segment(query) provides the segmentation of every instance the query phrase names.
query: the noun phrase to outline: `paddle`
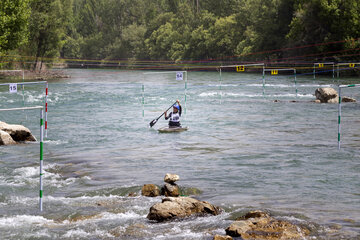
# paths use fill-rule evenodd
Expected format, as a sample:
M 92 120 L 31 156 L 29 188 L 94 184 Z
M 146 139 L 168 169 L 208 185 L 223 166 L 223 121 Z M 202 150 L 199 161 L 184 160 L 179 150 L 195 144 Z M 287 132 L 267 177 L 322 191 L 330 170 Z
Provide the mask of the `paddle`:
M 176 102 L 174 103 L 164 112 L 157 118 L 151 121 L 150 123 L 150 127 L 153 127 L 157 122 L 165 113 L 166 112 L 171 108 L 172 108 L 175 103 L 176 105 Z

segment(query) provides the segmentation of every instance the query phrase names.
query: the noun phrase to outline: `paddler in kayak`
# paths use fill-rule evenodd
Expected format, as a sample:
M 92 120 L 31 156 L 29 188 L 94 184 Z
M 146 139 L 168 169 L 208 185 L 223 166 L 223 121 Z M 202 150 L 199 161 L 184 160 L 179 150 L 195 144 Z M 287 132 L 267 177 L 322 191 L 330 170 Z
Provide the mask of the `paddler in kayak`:
M 169 121 L 169 127 L 172 128 L 177 127 L 181 127 L 180 120 L 180 119 L 182 112 L 182 108 L 178 99 L 176 102 L 177 103 L 173 105 L 173 111 L 168 115 L 167 116 L 167 111 L 164 112 L 165 116 L 165 120 L 171 119 Z

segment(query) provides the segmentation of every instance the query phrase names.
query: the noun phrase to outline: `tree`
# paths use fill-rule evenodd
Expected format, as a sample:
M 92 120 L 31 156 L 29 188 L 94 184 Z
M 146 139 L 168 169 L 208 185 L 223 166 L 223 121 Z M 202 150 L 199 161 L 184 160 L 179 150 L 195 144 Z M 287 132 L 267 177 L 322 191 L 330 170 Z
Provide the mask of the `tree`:
M 289 41 L 292 45 L 305 45 L 315 43 L 324 42 L 339 41 L 347 39 L 360 38 L 360 3 L 356 0 L 310 0 L 302 1 L 298 0 L 296 6 L 295 13 L 290 26 L 291 28 L 287 37 Z M 350 43 L 325 46 L 321 46 L 314 48 L 309 48 L 308 51 L 315 51 L 324 52 L 344 49 L 345 48 L 354 48 L 360 44 L 355 42 L 353 44 L 349 40 Z
M 18 48 L 22 44 L 26 42 L 28 38 L 28 19 L 30 14 L 29 5 L 29 0 L 1 0 L 0 3 L 0 53 L 5 51 L 12 50 Z
M 26 49 L 30 55 L 35 56 L 35 63 L 33 68 L 42 71 L 42 66 L 43 58 L 46 57 L 52 58 L 58 56 L 61 48 L 64 43 L 65 32 L 65 28 L 64 19 L 62 19 L 62 14 L 63 8 L 62 4 L 60 0 L 32 0 L 31 5 L 31 12 L 29 29 L 30 31 L 29 43 Z

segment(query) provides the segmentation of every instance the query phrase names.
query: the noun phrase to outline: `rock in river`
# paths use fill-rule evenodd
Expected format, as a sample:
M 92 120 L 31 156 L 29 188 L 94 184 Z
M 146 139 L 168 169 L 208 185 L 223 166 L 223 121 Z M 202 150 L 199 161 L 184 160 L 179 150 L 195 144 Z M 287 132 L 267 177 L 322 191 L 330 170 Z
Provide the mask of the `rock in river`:
M 174 174 L 167 173 L 164 178 L 164 181 L 167 183 L 173 184 L 174 183 L 180 179 L 178 175 Z
M 29 129 L 21 125 L 13 125 L 5 123 L 0 121 L 0 130 L 7 132 L 11 137 L 14 141 L 18 142 L 31 141 L 36 141 L 36 139 L 31 133 Z
M 156 185 L 152 184 L 146 184 L 142 187 L 141 194 L 142 195 L 148 197 L 155 197 L 160 196 L 160 190 Z
M 162 188 L 161 191 L 161 195 L 165 195 L 167 197 L 178 197 L 180 195 L 179 190 L 179 189 L 178 185 L 174 184 L 166 183 L 165 184 Z
M 315 90 L 315 93 L 316 99 L 320 100 L 321 103 L 338 103 L 339 99 L 338 98 L 338 94 L 336 90 L 332 88 L 319 88 Z
M 345 97 L 342 97 L 341 101 L 342 99 L 342 102 L 356 102 L 356 99 L 349 97 L 343 96 Z
M 151 220 L 155 220 L 159 222 L 173 219 L 174 218 L 182 218 L 196 214 L 204 215 L 205 214 L 217 215 L 220 214 L 221 210 L 220 208 L 209 203 L 204 201 L 199 201 L 195 199 L 188 197 L 168 197 L 163 199 L 161 203 L 158 203 L 152 206 L 148 215 L 147 218 Z
M 2 130 L 0 130 L 0 145 L 9 145 L 16 144 L 16 143 L 11 137 L 8 133 Z
M 252 239 L 273 240 L 284 239 L 304 239 L 308 234 L 309 236 L 310 231 L 304 227 L 298 226 L 286 221 L 278 220 L 270 216 L 266 213 L 261 211 L 252 211 L 247 214 L 241 219 L 232 223 L 226 230 L 227 235 L 234 237 L 240 237 L 245 240 Z

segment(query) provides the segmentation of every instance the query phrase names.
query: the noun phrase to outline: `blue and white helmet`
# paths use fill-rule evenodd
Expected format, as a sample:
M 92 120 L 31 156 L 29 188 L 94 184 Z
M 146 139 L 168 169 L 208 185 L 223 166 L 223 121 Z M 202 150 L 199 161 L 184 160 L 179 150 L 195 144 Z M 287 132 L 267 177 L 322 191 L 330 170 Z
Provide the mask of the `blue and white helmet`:
M 174 104 L 173 107 L 178 109 L 179 110 L 180 110 L 180 106 L 178 104 Z

